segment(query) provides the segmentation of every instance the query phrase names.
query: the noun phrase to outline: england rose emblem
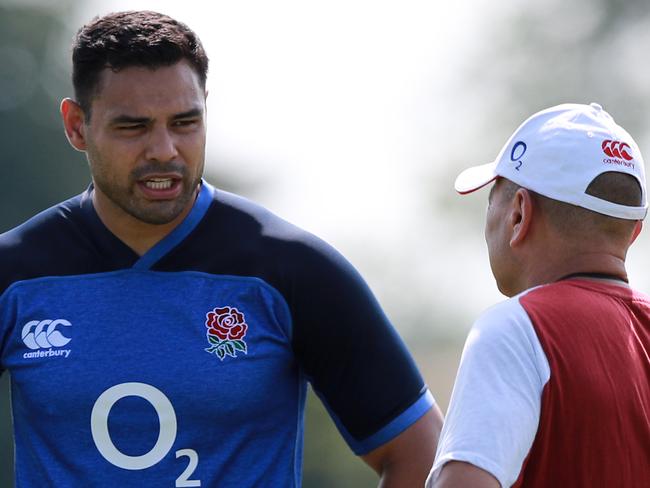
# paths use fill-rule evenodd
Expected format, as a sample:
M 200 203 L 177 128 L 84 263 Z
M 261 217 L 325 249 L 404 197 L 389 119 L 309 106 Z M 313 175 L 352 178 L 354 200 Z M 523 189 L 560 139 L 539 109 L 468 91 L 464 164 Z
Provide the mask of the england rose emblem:
M 207 339 L 211 346 L 205 349 L 207 352 L 216 354 L 222 361 L 226 355 L 233 357 L 237 357 L 237 350 L 247 354 L 247 346 L 244 340 L 248 327 L 246 323 L 244 314 L 234 307 L 224 306 L 226 307 L 217 307 L 206 314 Z

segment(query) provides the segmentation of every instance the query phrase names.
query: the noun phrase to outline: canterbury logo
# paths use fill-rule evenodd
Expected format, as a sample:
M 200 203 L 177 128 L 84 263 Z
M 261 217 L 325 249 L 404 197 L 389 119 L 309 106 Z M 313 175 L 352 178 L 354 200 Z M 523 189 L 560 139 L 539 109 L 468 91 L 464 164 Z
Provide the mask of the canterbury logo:
M 605 140 L 602 144 L 602 149 L 607 156 L 622 159 L 629 161 L 633 159 L 633 156 L 628 152 L 631 151 L 630 146 L 626 143 L 619 141 L 609 140 Z
M 69 343 L 71 339 L 64 336 L 56 327 L 61 326 L 70 327 L 72 324 L 66 320 L 62 319 L 53 320 L 31 321 L 24 325 L 22 332 L 22 339 L 26 346 L 33 350 L 44 348 L 61 347 Z

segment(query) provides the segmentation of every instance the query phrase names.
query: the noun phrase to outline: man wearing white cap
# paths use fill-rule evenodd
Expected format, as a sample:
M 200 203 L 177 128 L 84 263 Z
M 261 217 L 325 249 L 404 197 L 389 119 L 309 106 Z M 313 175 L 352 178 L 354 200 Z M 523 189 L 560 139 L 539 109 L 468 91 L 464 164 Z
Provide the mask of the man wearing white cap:
M 634 140 L 598 105 L 563 104 L 534 114 L 517 129 L 493 163 L 465 170 L 456 180 L 456 190 L 465 195 L 494 181 L 489 196 L 485 232 L 491 267 L 500 291 L 511 299 L 490 308 L 476 321 L 466 343 L 435 460 L 426 487 L 650 487 L 650 298 L 628 287 L 625 265 L 626 252 L 640 231 L 648 207 L 642 156 Z

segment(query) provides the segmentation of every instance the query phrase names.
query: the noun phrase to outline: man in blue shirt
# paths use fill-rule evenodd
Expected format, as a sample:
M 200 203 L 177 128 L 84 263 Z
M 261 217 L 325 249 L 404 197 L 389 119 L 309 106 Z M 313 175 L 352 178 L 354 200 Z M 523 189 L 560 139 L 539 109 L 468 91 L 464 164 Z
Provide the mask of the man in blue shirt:
M 78 32 L 73 51 L 74 100 L 65 98 L 60 107 L 70 145 L 87 155 L 93 182 L 85 192 L 42 213 L 0 237 L 0 371 L 11 371 L 17 486 L 258 487 L 300 486 L 301 480 L 303 415 L 307 382 L 313 386 L 351 448 L 381 475 L 384 488 L 422 485 L 433 458 L 442 418 L 410 355 L 357 271 L 329 245 L 243 198 L 216 189 L 202 179 L 206 138 L 205 117 L 207 58 L 197 36 L 183 24 L 155 12 L 120 12 L 93 20 Z

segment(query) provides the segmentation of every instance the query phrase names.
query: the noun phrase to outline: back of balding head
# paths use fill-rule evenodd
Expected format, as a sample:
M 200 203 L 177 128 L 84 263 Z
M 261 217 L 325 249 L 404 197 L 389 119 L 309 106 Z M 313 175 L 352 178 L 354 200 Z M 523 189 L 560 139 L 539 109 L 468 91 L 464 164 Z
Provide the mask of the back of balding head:
M 565 239 L 579 243 L 587 239 L 629 245 L 636 226 L 637 221 L 618 218 L 605 215 L 580 207 L 555 200 L 534 193 L 534 199 L 548 220 Z M 630 175 L 618 172 L 605 172 L 594 178 L 587 188 L 586 193 L 604 200 L 625 206 L 640 206 L 642 201 L 642 191 L 637 179 Z

